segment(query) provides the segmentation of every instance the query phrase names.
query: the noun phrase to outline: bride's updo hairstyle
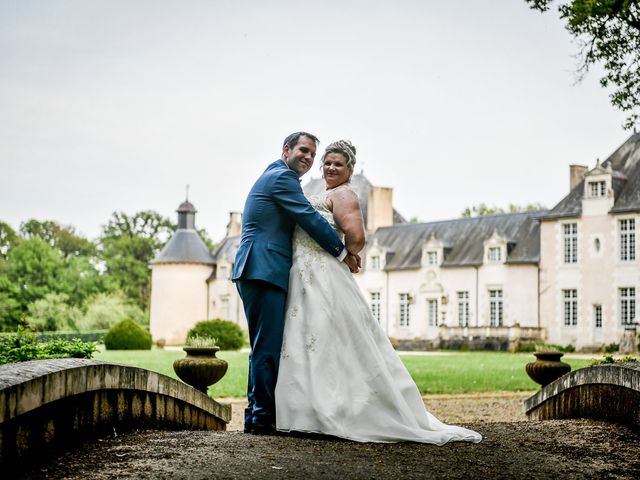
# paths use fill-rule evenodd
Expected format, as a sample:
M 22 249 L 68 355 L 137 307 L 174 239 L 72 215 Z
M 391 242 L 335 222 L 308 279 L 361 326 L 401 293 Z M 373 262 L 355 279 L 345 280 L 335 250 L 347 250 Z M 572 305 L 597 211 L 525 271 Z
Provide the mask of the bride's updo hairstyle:
M 324 153 L 322 157 L 322 163 L 324 163 L 325 158 L 328 154 L 335 153 L 342 154 L 346 158 L 347 162 L 347 167 L 353 171 L 356 161 L 356 147 L 348 140 L 339 140 L 332 143 L 327 146 Z

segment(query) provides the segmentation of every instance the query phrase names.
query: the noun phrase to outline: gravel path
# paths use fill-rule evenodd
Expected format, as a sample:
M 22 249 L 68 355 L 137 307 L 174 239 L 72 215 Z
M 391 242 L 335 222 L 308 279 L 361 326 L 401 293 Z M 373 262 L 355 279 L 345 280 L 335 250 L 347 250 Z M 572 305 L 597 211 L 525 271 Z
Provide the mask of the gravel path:
M 274 437 L 258 437 L 241 433 L 240 413 L 243 401 L 233 401 L 235 416 L 228 432 L 146 431 L 125 433 L 84 445 L 42 467 L 27 473 L 21 478 L 46 479 L 221 479 L 367 478 L 440 479 L 497 478 L 562 479 L 640 479 L 640 431 L 626 426 L 590 420 L 526 421 L 522 412 L 522 402 L 529 394 L 430 396 L 425 399 L 428 408 L 442 420 L 467 426 L 482 433 L 484 438 L 480 444 L 454 443 L 441 447 L 418 444 L 362 444 L 325 437 L 280 436 Z

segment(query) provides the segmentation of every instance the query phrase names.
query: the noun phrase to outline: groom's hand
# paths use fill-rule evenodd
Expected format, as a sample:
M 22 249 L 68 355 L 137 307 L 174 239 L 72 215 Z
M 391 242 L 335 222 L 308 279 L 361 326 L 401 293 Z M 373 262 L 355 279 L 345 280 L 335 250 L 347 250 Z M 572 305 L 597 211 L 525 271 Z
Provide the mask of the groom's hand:
M 359 256 L 350 254 L 347 254 L 343 261 L 346 263 L 352 273 L 358 273 L 360 265 L 360 260 Z

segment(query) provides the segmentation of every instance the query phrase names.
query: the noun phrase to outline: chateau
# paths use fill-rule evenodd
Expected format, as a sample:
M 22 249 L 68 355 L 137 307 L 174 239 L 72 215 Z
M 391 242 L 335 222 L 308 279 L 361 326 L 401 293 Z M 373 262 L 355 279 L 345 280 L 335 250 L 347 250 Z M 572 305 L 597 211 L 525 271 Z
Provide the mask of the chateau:
M 569 194 L 550 210 L 468 218 L 426 223 L 408 223 L 392 206 L 393 189 L 374 186 L 361 174 L 354 174 L 351 184 L 359 196 L 367 233 L 367 245 L 362 253 L 363 270 L 354 276 L 374 315 L 390 337 L 396 338 L 402 348 L 512 348 L 517 341 L 539 340 L 586 350 L 621 341 L 625 333 L 636 328 L 636 293 L 640 287 L 640 260 L 637 256 L 636 226 L 640 220 L 640 134 L 634 134 L 606 160 L 590 168 L 571 164 Z M 241 214 L 231 212 L 226 235 L 214 253 L 209 252 L 195 231 L 195 208 L 187 201 L 178 208 L 179 228 L 152 265 L 151 333 L 155 339 L 163 339 L 170 344 L 182 343 L 190 326 L 205 318 L 226 318 L 246 327 L 242 305 L 230 277 L 235 253 L 240 240 Z M 306 195 L 317 193 L 324 187 L 321 179 L 313 179 L 304 188 Z

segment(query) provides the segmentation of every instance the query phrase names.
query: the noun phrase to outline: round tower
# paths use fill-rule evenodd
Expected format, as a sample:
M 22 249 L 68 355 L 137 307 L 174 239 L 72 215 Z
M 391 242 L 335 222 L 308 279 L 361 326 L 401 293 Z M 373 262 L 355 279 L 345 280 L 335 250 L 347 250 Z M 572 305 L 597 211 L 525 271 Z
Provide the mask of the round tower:
M 214 258 L 203 241 L 195 230 L 195 220 L 196 208 L 187 200 L 178 207 L 178 228 L 164 248 L 151 263 L 152 279 L 150 314 L 150 331 L 155 341 L 162 340 L 168 345 L 184 344 L 188 330 L 197 322 L 206 319 L 207 311 L 207 280 L 211 274 Z

